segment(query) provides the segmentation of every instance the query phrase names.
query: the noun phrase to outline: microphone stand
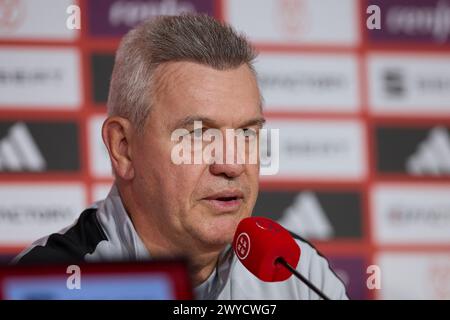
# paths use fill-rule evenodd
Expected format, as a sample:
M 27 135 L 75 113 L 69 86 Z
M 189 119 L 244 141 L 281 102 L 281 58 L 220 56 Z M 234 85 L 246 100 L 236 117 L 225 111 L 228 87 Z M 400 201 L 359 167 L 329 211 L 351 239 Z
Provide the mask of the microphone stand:
M 281 264 L 300 280 L 304 283 L 312 290 L 323 299 L 326 300 L 330 300 L 330 298 L 328 297 L 323 293 L 307 279 L 303 276 L 294 268 L 290 265 L 281 257 L 278 257 L 276 261 L 277 264 Z

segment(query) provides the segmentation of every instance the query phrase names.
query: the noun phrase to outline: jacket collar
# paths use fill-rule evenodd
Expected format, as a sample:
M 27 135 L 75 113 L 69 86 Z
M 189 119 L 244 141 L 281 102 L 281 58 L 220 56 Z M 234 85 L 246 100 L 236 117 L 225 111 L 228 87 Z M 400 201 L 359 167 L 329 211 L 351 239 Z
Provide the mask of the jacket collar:
M 87 261 L 114 260 L 142 261 L 151 259 L 151 255 L 136 231 L 125 209 L 116 185 L 113 185 L 108 195 L 105 200 L 98 202 L 92 206 L 97 208 L 97 218 L 108 240 L 100 242 L 94 253 L 85 257 Z M 208 279 L 202 284 L 195 288 L 195 293 L 198 298 L 203 299 L 215 299 L 220 293 L 224 287 L 229 277 L 232 266 L 236 260 L 229 244 L 220 255 L 215 269 Z

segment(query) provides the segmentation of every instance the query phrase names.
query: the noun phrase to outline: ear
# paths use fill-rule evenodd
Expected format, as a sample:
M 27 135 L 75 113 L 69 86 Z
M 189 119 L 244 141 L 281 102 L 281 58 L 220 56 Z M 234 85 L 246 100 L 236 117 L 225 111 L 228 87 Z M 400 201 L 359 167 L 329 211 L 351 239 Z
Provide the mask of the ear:
M 103 124 L 102 129 L 102 137 L 108 151 L 113 169 L 116 175 L 125 180 L 130 180 L 134 178 L 134 170 L 132 162 L 131 149 L 131 140 L 133 136 L 133 129 L 129 120 L 116 116 L 108 117 Z

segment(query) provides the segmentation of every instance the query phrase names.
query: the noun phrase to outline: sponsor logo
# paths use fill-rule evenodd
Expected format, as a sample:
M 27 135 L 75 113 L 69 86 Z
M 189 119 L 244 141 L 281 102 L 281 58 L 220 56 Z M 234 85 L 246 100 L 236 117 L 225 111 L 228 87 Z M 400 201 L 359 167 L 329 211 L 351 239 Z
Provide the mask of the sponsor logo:
M 389 252 L 381 254 L 377 258 L 378 264 L 383 272 L 381 279 L 382 283 L 379 298 L 392 300 L 403 299 L 411 299 L 415 300 L 428 299 L 450 299 L 450 256 L 448 252 L 426 253 L 411 253 Z
M 361 201 L 359 192 L 347 192 L 315 191 L 303 190 L 298 192 L 288 191 L 278 191 L 274 192 L 266 191 L 261 191 L 258 198 L 254 211 L 258 215 L 263 215 L 278 221 L 287 229 L 305 238 L 313 240 L 327 240 L 343 238 L 358 238 L 362 236 L 361 219 Z
M 335 140 L 333 141 L 321 141 L 318 143 L 311 141 L 303 141 L 299 143 L 295 143 L 294 141 L 289 141 L 286 145 L 286 150 L 289 156 L 313 157 L 317 157 L 321 156 L 323 157 L 340 156 L 348 152 L 349 145 L 343 140 Z
M 2 93 L 0 96 L 0 108 L 14 106 L 15 109 L 21 108 L 58 109 L 71 110 L 79 108 L 81 100 L 80 91 L 79 56 L 77 50 L 66 48 L 44 49 L 26 48 L 26 50 L 13 47 L 3 47 L 0 53 L 0 90 Z
M 23 22 L 25 15 L 25 9 L 24 4 L 22 0 L 0 0 L 0 31 L 6 31 L 6 30 L 10 31 L 15 29 Z
M 333 237 L 334 230 L 331 224 L 323 210 L 318 200 L 314 194 L 310 192 L 302 192 L 296 197 L 292 205 L 285 210 L 280 220 L 281 224 L 286 227 L 291 226 L 295 226 L 295 230 L 300 234 L 307 236 L 306 237 L 320 240 L 329 239 Z
M 446 176 L 450 175 L 450 129 L 442 126 L 437 126 L 430 128 L 421 128 L 381 127 L 376 128 L 377 150 L 377 168 L 379 173 L 404 173 L 413 176 Z
M 288 91 L 314 90 L 319 91 L 338 90 L 344 88 L 346 84 L 344 78 L 338 75 L 304 74 L 299 74 L 295 73 L 289 74 L 274 73 L 272 74 L 263 74 L 258 77 L 259 82 L 262 89 L 272 88 L 275 89 L 285 89 Z
M 373 188 L 372 193 L 374 228 L 374 234 L 377 241 L 381 243 L 398 244 L 409 244 L 413 243 L 417 244 L 450 243 L 450 236 L 448 230 L 450 230 L 450 201 L 448 195 L 450 192 L 450 188 L 443 186 L 408 186 L 386 185 L 378 185 Z
M 66 219 L 73 216 L 70 212 L 70 208 L 67 206 L 51 207 L 53 206 L 40 206 L 35 208 L 28 206 L 23 206 L 19 205 L 13 208 L 8 208 L 0 207 L 0 223 L 5 224 L 14 225 L 33 224 L 37 224 L 44 225 L 51 222 L 51 223 L 61 221 L 67 221 Z
M 412 90 L 416 90 L 423 94 L 439 94 L 440 92 L 450 90 L 450 75 L 447 77 L 442 77 L 430 75 L 421 75 L 417 77 L 414 81 L 410 82 L 410 88 L 407 87 L 407 79 L 405 79 L 405 73 L 400 70 L 395 70 L 387 69 L 384 73 L 384 80 L 385 90 L 386 96 L 394 98 L 404 97 L 408 92 Z
M 308 19 L 312 13 L 308 12 L 307 2 L 303 0 L 282 0 L 275 2 L 274 19 L 279 30 L 285 37 L 290 37 L 297 38 L 302 36 L 307 31 L 306 28 L 310 25 L 310 21 L 308 24 Z
M 430 278 L 430 282 L 432 286 L 432 291 L 434 292 L 437 299 L 448 300 L 450 299 L 450 261 L 438 261 L 428 267 L 427 273 Z
M 387 114 L 394 113 L 409 116 L 413 115 L 449 114 L 450 106 L 450 58 L 442 56 L 407 56 L 391 55 L 369 55 L 368 59 L 369 91 L 369 97 L 370 107 L 373 112 Z
M 403 226 L 419 224 L 438 225 L 443 224 L 450 225 L 450 204 L 440 207 L 414 207 L 403 205 L 402 207 L 401 205 L 392 207 L 388 214 L 388 219 L 389 223 L 393 226 Z
M 66 10 L 77 1 L 71 0 L 0 0 L 0 39 L 34 39 L 67 40 L 73 40 L 77 36 L 78 32 L 70 29 L 66 27 L 66 23 L 67 15 Z
M 354 180 L 362 178 L 365 174 L 366 166 L 363 155 L 363 136 L 362 127 L 359 122 L 347 121 L 307 121 L 301 120 L 297 121 L 289 120 L 281 121 L 269 120 L 265 128 L 279 128 L 280 132 L 279 155 L 279 172 L 272 177 L 278 178 L 289 179 L 305 178 L 318 180 L 331 179 L 337 179 Z
M 359 107 L 357 71 L 357 61 L 353 55 L 332 55 L 324 54 L 320 55 L 300 54 L 261 54 L 255 66 L 258 71 L 258 80 L 267 110 L 338 112 L 356 111 Z
M 339 2 L 327 0 L 246 0 L 244 6 L 240 0 L 229 0 L 224 8 L 224 16 L 235 28 L 244 32 L 253 42 L 293 45 L 300 44 L 355 45 L 359 39 L 358 27 L 356 17 L 357 9 L 355 0 L 340 0 Z M 255 14 L 255 8 L 257 8 L 257 18 Z M 248 17 L 256 17 L 253 20 Z M 351 17 L 345 19 L 341 17 Z
M 239 259 L 241 260 L 245 260 L 250 252 L 251 244 L 250 239 L 247 233 L 241 233 L 238 237 L 236 243 L 236 255 L 237 253 Z
M 9 129 L 9 132 L 7 136 L 0 140 L 0 171 L 45 171 L 46 163 L 41 153 L 37 147 L 30 133 L 25 124 L 21 123 L 17 123 Z
M 122 24 L 128 27 L 132 27 L 147 19 L 160 15 L 178 15 L 182 13 L 193 13 L 196 11 L 194 5 L 188 1 L 166 0 L 160 1 L 150 1 L 146 2 L 138 1 L 115 1 L 111 6 L 109 12 L 109 21 L 112 26 L 117 26 Z
M 442 92 L 448 92 L 450 89 L 450 75 L 438 76 L 440 75 L 431 75 L 429 76 L 424 76 L 417 79 L 417 87 L 419 91 L 425 94 L 438 94 Z
M 384 77 L 385 91 L 388 96 L 394 98 L 398 97 L 402 97 L 405 93 L 406 92 L 404 75 L 401 71 L 397 70 L 386 70 L 384 74 Z
M 6 70 L 0 70 L 0 84 L 3 85 L 32 86 L 30 85 L 57 85 L 62 79 L 62 74 L 61 70 L 57 68 L 51 69 L 40 69 L 28 70 L 24 69 Z
M 369 4 L 375 4 L 379 6 L 381 13 L 382 25 L 380 30 L 369 30 L 369 37 L 374 41 L 409 41 L 433 43 L 439 44 L 448 43 L 450 34 L 450 1 L 446 0 L 417 0 L 409 1 L 393 0 L 389 1 L 371 0 Z
M 101 1 L 88 1 L 88 16 L 91 34 L 95 36 L 120 36 L 126 33 L 130 29 L 145 20 L 161 15 L 178 15 L 182 13 L 204 13 L 213 16 L 215 9 L 215 1 L 191 0 L 149 0 L 145 1 L 131 0 L 105 0 Z
M 431 129 L 428 136 L 424 141 L 420 143 L 415 153 L 410 156 L 407 161 L 407 165 L 406 165 L 408 173 L 415 175 L 422 175 L 426 174 L 437 175 L 450 175 L 450 137 L 447 129 L 443 127 L 436 127 Z
M 12 185 L 9 183 L 4 185 L 0 185 L 0 246 L 4 246 L 25 245 L 39 238 L 58 231 L 74 222 L 85 206 L 85 191 L 82 185 L 74 184 L 41 184 L 37 185 L 29 184 L 20 184 Z
M 78 129 L 76 124 L 72 122 L 44 122 L 0 122 L 0 172 L 33 172 L 40 173 L 56 171 L 67 171 L 71 172 L 79 170 L 80 164 L 78 151 Z

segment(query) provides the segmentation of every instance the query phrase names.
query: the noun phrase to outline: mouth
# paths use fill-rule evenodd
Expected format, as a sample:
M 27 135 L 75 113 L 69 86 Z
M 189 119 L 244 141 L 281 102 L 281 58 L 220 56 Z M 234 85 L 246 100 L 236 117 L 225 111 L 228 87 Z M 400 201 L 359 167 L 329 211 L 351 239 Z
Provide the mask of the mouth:
M 242 192 L 237 190 L 233 191 L 225 191 L 214 194 L 203 199 L 206 203 L 216 211 L 220 213 L 223 212 L 230 212 L 238 210 L 242 204 L 244 196 Z

